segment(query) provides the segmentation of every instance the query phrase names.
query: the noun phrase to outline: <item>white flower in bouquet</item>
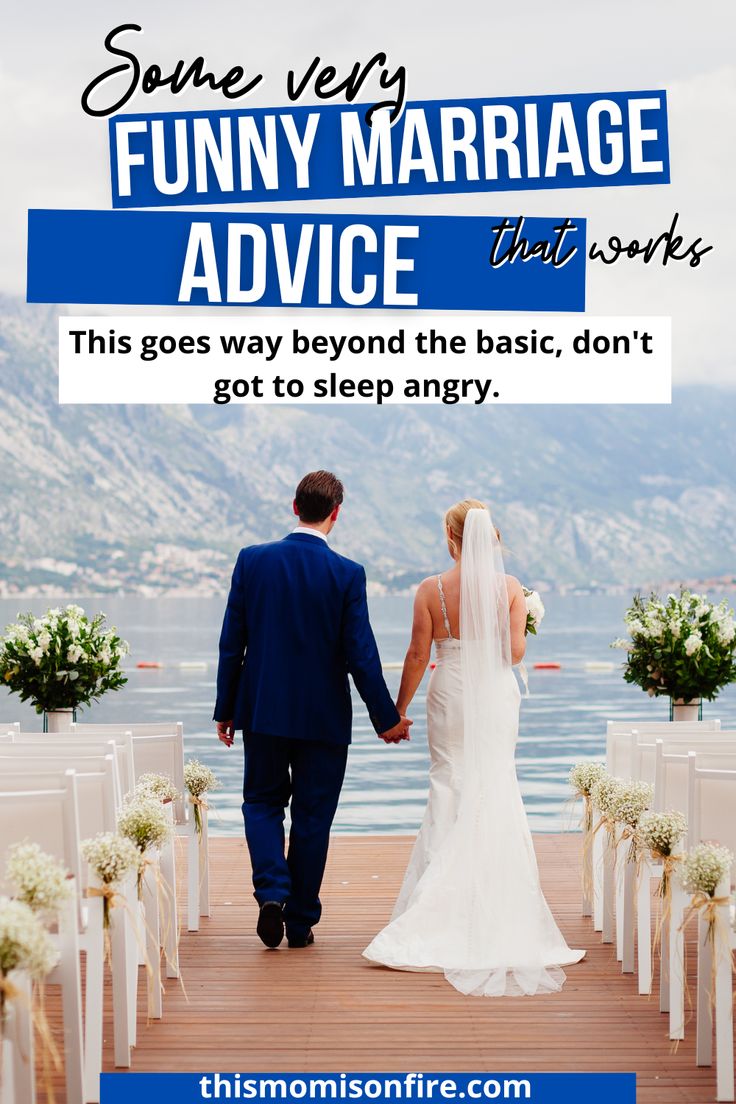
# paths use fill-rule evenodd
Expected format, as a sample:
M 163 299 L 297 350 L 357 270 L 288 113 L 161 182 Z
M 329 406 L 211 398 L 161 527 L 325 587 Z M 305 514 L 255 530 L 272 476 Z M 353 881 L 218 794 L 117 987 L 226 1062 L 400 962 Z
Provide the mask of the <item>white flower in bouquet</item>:
M 0 642 L 0 680 L 10 691 L 18 694 L 22 701 L 30 700 L 39 713 L 88 705 L 108 691 L 120 689 L 127 681 L 120 667 L 120 660 L 128 651 L 126 642 L 120 639 L 115 630 L 106 630 L 104 613 L 89 618 L 78 605 L 70 605 L 65 610 L 51 609 L 41 618 L 28 614 L 21 616 L 15 624 L 8 626 L 4 638 Z M 100 659 L 100 652 L 105 652 L 105 662 Z
M 569 775 L 569 781 L 576 795 L 583 797 L 583 807 L 582 828 L 587 834 L 592 828 L 592 805 L 591 794 L 594 787 L 607 773 L 605 766 L 598 762 L 582 761 L 575 764 L 571 769 Z
M 58 955 L 47 932 L 42 923 L 29 906 L 20 900 L 12 900 L 6 897 L 0 897 L 0 980 L 13 970 L 25 970 L 33 979 L 42 979 L 53 969 L 58 960 Z M 3 1002 L 3 990 L 0 986 L 0 1010 Z
M 123 835 L 108 832 L 100 834 L 81 843 L 81 853 L 91 869 L 103 884 L 103 925 L 106 930 L 110 925 L 110 908 L 121 881 L 132 871 L 140 872 L 142 856 L 135 843 Z
M 730 869 L 733 862 L 733 853 L 727 848 L 711 843 L 701 843 L 690 850 L 684 858 L 679 870 L 679 879 L 685 891 L 692 894 L 703 894 L 712 898 L 720 882 Z
M 220 783 L 213 771 L 196 759 L 191 759 L 185 764 L 184 773 L 185 783 L 189 792 L 194 814 L 196 832 L 201 837 L 203 827 L 201 807 L 206 807 L 205 796 L 219 787 Z
M 191 759 L 185 764 L 184 773 L 185 782 L 190 794 L 195 797 L 201 797 L 205 794 L 219 788 L 220 783 L 213 771 L 197 759 Z
M 599 810 L 604 821 L 609 822 L 612 826 L 614 819 L 612 813 L 612 802 L 618 789 L 622 784 L 622 780 L 605 772 L 593 785 L 590 796 L 594 806 Z
M 638 831 L 642 845 L 647 848 L 655 855 L 659 857 L 671 856 L 687 831 L 687 822 L 685 817 L 680 811 L 670 811 L 665 812 L 645 812 L 639 820 Z
M 158 849 L 170 839 L 172 832 L 172 825 L 159 799 L 145 792 L 136 792 L 123 806 L 118 818 L 118 831 L 133 842 L 142 855 L 149 849 Z
M 581 761 L 572 767 L 569 774 L 569 782 L 575 792 L 583 796 L 590 796 L 594 786 L 608 774 L 603 763 L 590 761 Z
M 136 793 L 146 793 L 152 795 L 162 802 L 169 802 L 177 800 L 180 796 L 179 792 L 173 782 L 168 776 L 158 773 L 145 773 L 139 777 L 136 788 Z
M 35 912 L 47 916 L 55 914 L 71 893 L 71 885 L 64 867 L 52 856 L 43 851 L 37 843 L 26 841 L 12 845 L 9 849 L 6 865 L 6 878 L 14 888 L 16 898 L 24 903 Z
M 690 634 L 686 639 L 684 643 L 684 649 L 687 656 L 692 656 L 700 650 L 703 642 L 700 633 L 696 631 Z
M 654 788 L 651 784 L 638 780 L 630 780 L 620 783 L 616 788 L 612 790 L 608 804 L 608 809 L 612 819 L 630 829 L 636 828 L 641 816 L 650 806 L 653 798 Z
M 100 880 L 107 885 L 117 886 L 131 872 L 137 869 L 140 862 L 140 852 L 134 842 L 121 834 L 109 832 L 100 834 L 81 843 L 81 852 L 83 857 Z
M 538 592 L 527 588 L 523 586 L 522 589 L 524 594 L 527 613 L 526 633 L 536 635 L 539 626 L 545 615 L 545 608 L 541 598 Z

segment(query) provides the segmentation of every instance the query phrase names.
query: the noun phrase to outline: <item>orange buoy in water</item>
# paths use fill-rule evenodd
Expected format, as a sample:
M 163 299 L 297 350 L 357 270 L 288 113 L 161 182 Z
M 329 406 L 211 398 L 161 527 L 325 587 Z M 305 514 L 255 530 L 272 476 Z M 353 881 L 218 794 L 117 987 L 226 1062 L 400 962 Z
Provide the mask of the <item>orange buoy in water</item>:
M 534 669 L 543 670 L 557 670 L 561 669 L 561 664 L 558 662 L 535 662 L 533 665 Z
M 141 661 L 136 664 L 136 667 L 140 669 L 159 669 L 163 667 L 163 664 L 157 661 Z

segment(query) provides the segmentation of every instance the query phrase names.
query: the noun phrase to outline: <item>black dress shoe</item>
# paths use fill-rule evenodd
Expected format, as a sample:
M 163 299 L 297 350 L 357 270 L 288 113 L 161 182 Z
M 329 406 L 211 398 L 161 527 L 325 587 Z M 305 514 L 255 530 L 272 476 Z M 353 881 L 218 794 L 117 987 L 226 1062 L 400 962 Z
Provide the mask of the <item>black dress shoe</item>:
M 288 947 L 291 949 L 304 948 L 314 944 L 315 939 L 313 931 L 310 929 L 305 937 L 297 938 L 288 938 Z
M 283 940 L 284 934 L 283 904 L 279 902 L 269 901 L 261 905 L 256 930 L 258 935 L 264 944 L 271 949 L 277 948 Z

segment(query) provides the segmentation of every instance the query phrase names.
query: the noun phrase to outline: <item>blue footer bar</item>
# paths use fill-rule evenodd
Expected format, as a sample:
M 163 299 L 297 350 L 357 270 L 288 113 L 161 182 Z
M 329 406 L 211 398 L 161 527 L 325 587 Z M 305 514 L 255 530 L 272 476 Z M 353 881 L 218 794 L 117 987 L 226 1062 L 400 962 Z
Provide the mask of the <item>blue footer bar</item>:
M 416 1073 L 330 1073 L 308 1074 L 240 1073 L 130 1073 L 103 1074 L 101 1078 L 101 1104 L 164 1104 L 175 1101 L 179 1104 L 194 1104 L 201 1101 L 246 1101 L 294 1104 L 304 1101 L 342 1101 L 415 1102 L 441 1104 L 446 1101 L 532 1101 L 537 1104 L 636 1104 L 636 1078 L 634 1073 L 480 1073 L 456 1074 Z

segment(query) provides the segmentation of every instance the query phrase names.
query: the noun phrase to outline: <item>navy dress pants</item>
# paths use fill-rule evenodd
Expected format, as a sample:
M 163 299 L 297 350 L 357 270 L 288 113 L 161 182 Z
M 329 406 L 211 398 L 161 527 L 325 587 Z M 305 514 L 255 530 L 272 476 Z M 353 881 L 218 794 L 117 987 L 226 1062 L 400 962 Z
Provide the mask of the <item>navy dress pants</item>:
M 288 938 L 301 939 L 319 921 L 321 910 L 319 895 L 327 857 L 330 832 L 341 790 L 347 761 L 348 745 L 244 733 L 245 761 L 243 795 L 243 811 L 246 839 L 252 864 L 254 895 L 260 906 L 269 900 L 284 903 L 284 917 Z M 288 855 L 285 851 L 284 819 L 288 805 L 291 819 Z

